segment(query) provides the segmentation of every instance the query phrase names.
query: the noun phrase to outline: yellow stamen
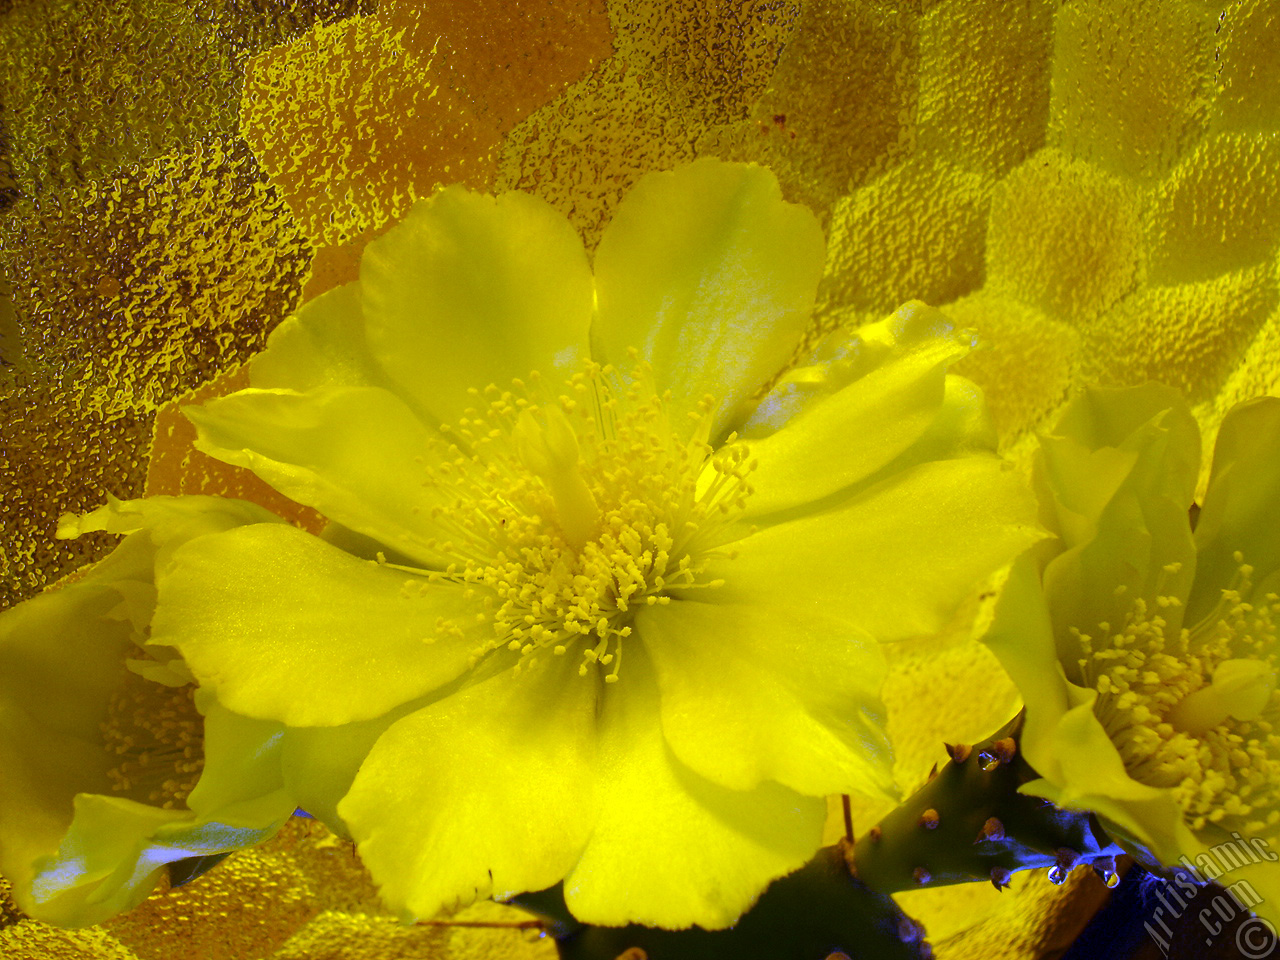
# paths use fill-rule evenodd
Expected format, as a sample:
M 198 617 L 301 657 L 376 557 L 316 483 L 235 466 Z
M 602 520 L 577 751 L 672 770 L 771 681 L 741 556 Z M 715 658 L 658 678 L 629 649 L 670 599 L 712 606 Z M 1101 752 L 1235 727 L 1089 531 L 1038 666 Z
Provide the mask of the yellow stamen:
M 726 556 L 725 544 L 745 532 L 736 527 L 750 489 L 747 478 L 754 466 L 744 446 L 731 439 L 717 451 L 707 444 L 715 401 L 706 397 L 692 419 L 673 418 L 643 368 L 625 382 L 611 369 L 590 363 L 552 395 L 536 373 L 509 391 L 486 388 L 487 410 L 470 410 L 457 427 L 448 430 L 426 481 L 438 506 L 430 513 L 443 538 L 430 544 L 439 559 L 421 585 L 445 579 L 474 589 L 494 636 L 473 652 L 473 662 L 505 650 L 516 655 L 522 668 L 535 666 L 541 655 L 564 656 L 577 644 L 583 676 L 603 670 L 606 683 L 618 680 L 624 645 L 636 607 L 670 602 L 672 592 L 715 588 L 720 582 L 702 575 L 710 559 Z
M 1098 690 L 1095 710 L 1133 778 L 1149 785 L 1172 790 L 1194 831 L 1213 824 L 1267 837 L 1280 836 L 1280 691 L 1275 690 L 1278 664 L 1277 625 L 1280 620 L 1280 597 L 1273 593 L 1251 603 L 1253 570 L 1236 554 L 1240 572 L 1215 609 L 1197 624 L 1176 630 L 1167 618 L 1181 614 L 1181 602 L 1175 597 L 1158 597 L 1152 606 L 1137 597 L 1119 630 L 1101 623 L 1092 635 L 1073 630 L 1085 655 L 1080 662 L 1083 680 Z
M 1167 718 L 1175 728 L 1191 734 L 1200 735 L 1221 724 L 1230 716 L 1238 720 L 1255 720 L 1269 701 L 1276 685 L 1276 673 L 1267 663 L 1248 659 L 1233 659 L 1221 662 L 1214 672 L 1212 683 L 1183 698 L 1169 713 Z
M 172 688 L 150 681 L 130 672 L 112 696 L 106 717 L 100 725 L 106 751 L 118 758 L 117 765 L 108 772 L 111 790 L 138 801 L 168 809 L 184 806 L 203 769 L 203 719 L 194 707 L 192 687 Z

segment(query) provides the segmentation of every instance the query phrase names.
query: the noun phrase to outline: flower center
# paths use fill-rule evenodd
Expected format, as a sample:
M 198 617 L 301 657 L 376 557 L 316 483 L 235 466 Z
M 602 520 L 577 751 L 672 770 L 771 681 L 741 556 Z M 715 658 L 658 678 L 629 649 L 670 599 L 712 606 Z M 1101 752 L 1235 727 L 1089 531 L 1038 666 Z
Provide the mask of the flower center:
M 523 465 L 538 476 L 554 499 L 558 523 L 568 545 L 578 551 L 600 534 L 600 513 L 595 497 L 582 475 L 579 445 L 571 423 L 559 405 L 552 404 L 544 409 L 545 428 L 532 409 L 526 408 L 521 411 L 513 432 L 513 441 Z
M 431 540 L 427 547 L 438 554 L 437 566 L 416 589 L 444 580 L 468 586 L 494 635 L 473 653 L 473 663 L 499 648 L 518 653 L 517 669 L 532 667 L 543 653 L 561 657 L 575 647 L 584 659 L 578 673 L 587 676 L 589 663 L 611 668 L 604 680 L 618 680 L 623 645 L 637 605 L 670 603 L 671 592 L 719 586 L 703 575 L 710 559 L 732 555 L 723 547 L 746 531 L 736 528 L 751 488 L 746 481 L 753 466 L 743 445 L 730 441 L 716 451 L 708 443 L 715 400 L 705 397 L 694 414 L 677 420 L 643 368 L 626 383 L 610 368 L 590 363 L 553 394 L 535 373 L 506 392 L 490 385 L 483 393 L 485 409 L 469 410 L 457 427 L 448 429 L 426 480 L 433 497 L 432 519 L 447 539 Z M 457 630 L 457 625 L 440 623 L 439 630 Z
M 203 769 L 203 719 L 194 706 L 192 686 L 170 687 L 145 679 L 127 670 L 124 681 L 111 697 L 106 718 L 100 724 L 105 748 L 118 762 L 107 774 L 112 791 L 142 802 L 168 809 L 184 806 Z
M 1098 690 L 1095 712 L 1118 749 L 1131 776 L 1143 783 L 1173 790 L 1193 831 L 1212 823 L 1253 833 L 1275 834 L 1280 826 L 1280 735 L 1275 728 L 1280 715 L 1280 693 L 1276 690 L 1279 596 L 1269 592 L 1260 603 L 1251 603 L 1253 570 L 1237 552 L 1238 575 L 1231 588 L 1224 590 L 1218 606 L 1200 623 L 1174 633 L 1160 611 L 1181 605 L 1177 597 L 1158 596 L 1155 611 L 1140 599 L 1135 602 L 1121 629 L 1113 632 L 1109 624 L 1100 624 L 1097 637 L 1078 633 L 1086 656 L 1081 665 L 1086 681 Z M 1170 565 L 1165 572 L 1177 573 L 1178 565 Z

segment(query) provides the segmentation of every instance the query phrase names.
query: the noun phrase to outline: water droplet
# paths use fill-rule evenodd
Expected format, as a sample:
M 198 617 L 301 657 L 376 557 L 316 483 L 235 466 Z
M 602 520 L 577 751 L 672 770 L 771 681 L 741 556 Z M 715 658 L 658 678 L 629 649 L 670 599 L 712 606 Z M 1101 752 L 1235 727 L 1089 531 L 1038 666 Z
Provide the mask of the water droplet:
M 991 752 L 983 750 L 979 753 L 978 758 L 982 771 L 990 771 L 995 769 L 1000 764 L 1000 760 L 998 756 Z
M 1093 859 L 1092 867 L 1108 888 L 1114 888 L 1120 881 L 1119 875 L 1116 871 L 1116 865 L 1114 856 L 1107 856 Z
M 1069 874 L 1069 869 L 1057 864 L 1049 868 L 1048 874 L 1048 878 L 1051 883 L 1055 885 L 1060 885 L 1065 882 Z

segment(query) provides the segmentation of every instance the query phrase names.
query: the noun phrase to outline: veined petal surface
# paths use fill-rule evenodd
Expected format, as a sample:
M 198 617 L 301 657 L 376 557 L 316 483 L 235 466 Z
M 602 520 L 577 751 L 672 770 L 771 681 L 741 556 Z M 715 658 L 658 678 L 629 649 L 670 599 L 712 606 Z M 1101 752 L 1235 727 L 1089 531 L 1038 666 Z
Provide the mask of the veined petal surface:
M 570 870 L 596 821 L 596 677 L 579 677 L 573 658 L 555 658 L 528 672 L 509 669 L 400 719 L 378 739 L 339 809 L 385 899 L 406 918 L 428 919 L 441 910 L 490 896 L 499 898 L 551 886 Z
M 245 390 L 185 411 L 200 431 L 196 448 L 223 461 L 248 468 L 281 493 L 394 550 L 428 563 L 436 555 L 424 545 L 430 537 L 430 499 L 424 462 L 434 456 L 433 434 L 399 398 L 382 388 L 360 387 L 301 393 L 290 390 Z
M 525 193 L 507 193 L 494 198 L 450 186 L 428 200 L 419 201 L 401 222 L 367 246 L 360 267 L 361 296 L 369 347 L 381 366 L 405 394 L 442 422 L 454 423 L 474 401 L 467 391 L 495 384 L 502 388 L 536 370 L 553 380 L 575 371 L 585 355 L 593 301 L 591 275 L 582 241 L 566 218 L 544 201 Z
M 633 922 L 676 929 L 696 925 L 715 930 L 733 924 L 772 880 L 802 866 L 820 845 L 826 805 L 822 798 L 801 796 L 778 784 L 767 782 L 751 790 L 737 791 L 718 786 L 689 769 L 673 754 L 662 733 L 659 690 L 653 670 L 642 650 L 628 655 L 625 678 L 609 688 L 600 723 L 599 821 L 579 861 L 564 881 L 566 903 L 574 916 L 587 923 L 617 925 Z
M 685 600 L 644 608 L 637 616 L 636 631 L 655 667 L 661 699 L 662 729 L 674 754 L 699 774 L 724 787 L 745 791 L 771 779 L 810 797 L 849 792 L 882 795 L 894 792 L 891 751 L 884 732 L 884 710 L 878 692 L 886 671 L 884 655 L 876 641 L 825 610 L 786 606 L 783 598 L 762 598 L 759 603 L 717 602 L 713 590 L 706 601 Z
M 826 611 L 883 642 L 938 632 L 958 606 L 981 581 L 1044 536 L 1034 522 L 1036 505 L 1024 482 L 1008 465 L 994 458 L 972 457 L 920 464 L 868 488 L 826 510 L 764 528 L 732 545 L 738 556 L 710 561 L 707 576 L 726 581 L 717 600 L 759 604 L 761 597 L 787 597 L 790 604 Z
M 467 669 L 477 637 L 463 628 L 473 624 L 478 603 L 457 589 L 353 557 L 291 526 L 253 525 L 196 540 L 176 553 L 173 568 L 158 580 L 159 602 L 153 630 L 153 641 L 178 647 L 202 685 L 211 688 L 226 708 L 247 716 L 299 726 L 329 726 L 369 719 L 451 681 Z
M 840 355 L 827 362 L 791 370 L 752 416 L 757 429 L 775 428 L 766 436 L 748 441 L 757 465 L 751 480 L 755 490 L 748 507 L 752 516 L 763 516 L 820 499 L 872 475 L 916 443 L 943 411 L 948 365 L 966 354 L 973 336 L 956 329 L 941 312 L 916 302 L 905 305 L 889 318 L 844 336 L 850 341 Z M 817 393 L 817 379 L 836 382 L 834 391 L 804 404 L 805 393 Z M 976 411 L 982 408 L 981 394 L 970 393 Z
M 712 434 L 715 439 L 743 422 L 753 397 L 788 362 L 808 322 L 824 260 L 825 243 L 817 220 L 807 208 L 784 202 L 774 175 L 762 167 L 725 163 L 707 157 L 668 173 L 652 173 L 640 179 L 619 205 L 598 246 L 594 263 L 599 308 L 591 339 L 595 357 L 627 370 L 631 348 L 652 367 L 659 391 L 667 389 L 687 408 L 710 394 L 719 404 Z

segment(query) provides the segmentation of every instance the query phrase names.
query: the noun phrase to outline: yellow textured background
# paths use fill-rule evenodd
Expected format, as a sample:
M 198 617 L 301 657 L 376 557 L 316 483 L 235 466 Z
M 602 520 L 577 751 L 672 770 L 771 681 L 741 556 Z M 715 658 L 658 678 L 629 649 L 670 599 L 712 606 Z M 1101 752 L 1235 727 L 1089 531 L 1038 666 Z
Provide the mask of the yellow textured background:
M 828 231 L 829 257 L 813 333 L 878 317 L 911 297 L 938 304 L 980 332 L 984 346 L 960 367 L 985 387 L 1008 454 L 1024 459 L 1031 436 L 1083 382 L 1168 381 L 1189 393 L 1210 442 L 1225 409 L 1242 399 L 1280 389 L 1280 6 L 1269 0 L 488 0 L 0 0 L 0 607 L 29 596 L 110 548 L 109 537 L 54 542 L 56 517 L 115 495 L 255 487 L 191 453 L 172 401 L 217 379 L 219 390 L 298 302 L 353 276 L 361 246 L 441 182 L 536 192 L 561 209 L 594 245 L 617 200 L 639 175 L 706 154 L 769 164 L 791 198 L 811 205 Z M 135 914 L 90 932 L 56 932 L 22 919 L 0 899 L 0 956 L 30 958 L 364 958 L 552 956 L 551 946 L 518 929 L 400 928 L 379 914 L 359 872 L 334 842 L 298 826 L 271 846 L 236 856 L 201 884 L 155 898 Z M 940 957 L 1038 957 L 1086 912 L 1068 891 L 1028 883 L 1015 910 L 976 888 L 910 905 L 930 922 Z M 954 645 L 954 691 L 933 689 L 904 651 L 896 677 L 904 782 L 923 776 L 944 735 L 976 736 L 1011 694 L 981 652 Z M 968 707 L 975 684 L 992 689 L 990 702 Z

